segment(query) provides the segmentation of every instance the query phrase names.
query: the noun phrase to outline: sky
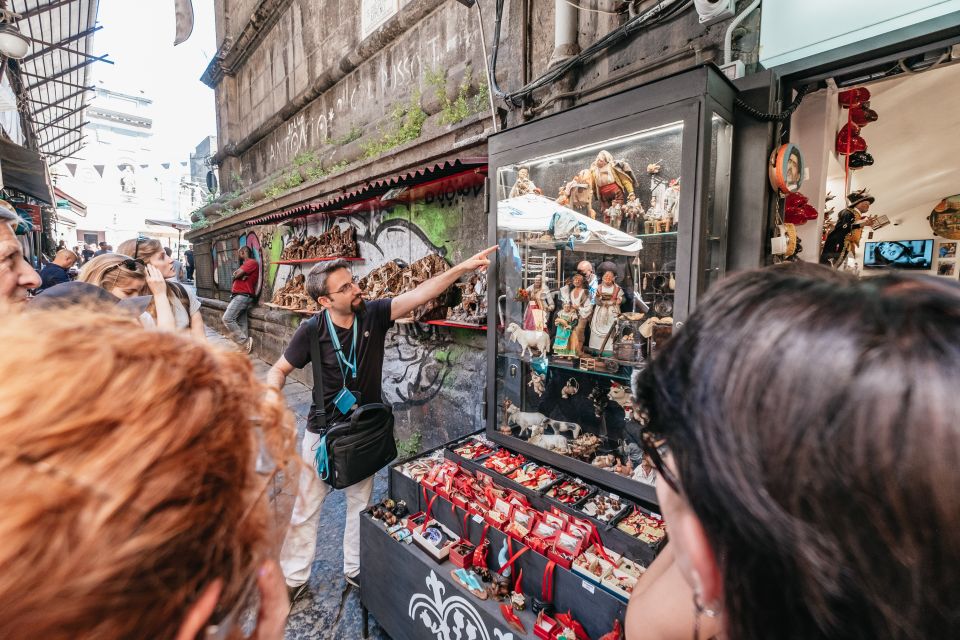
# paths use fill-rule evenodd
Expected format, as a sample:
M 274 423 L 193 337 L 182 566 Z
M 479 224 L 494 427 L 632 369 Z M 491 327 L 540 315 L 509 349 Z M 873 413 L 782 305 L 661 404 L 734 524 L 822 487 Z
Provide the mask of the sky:
M 115 65 L 95 63 L 93 77 L 95 82 L 103 81 L 104 87 L 127 92 L 142 90 L 145 96 L 154 100 L 153 111 L 154 144 L 158 159 L 187 160 L 191 151 L 208 135 L 216 135 L 214 91 L 201 82 L 200 78 L 216 51 L 213 2 L 209 0 L 193 0 L 195 19 L 193 34 L 185 43 L 174 47 L 175 23 L 174 0 L 99 0 L 98 23 L 104 27 L 95 34 L 92 50 L 98 54 L 107 53 Z

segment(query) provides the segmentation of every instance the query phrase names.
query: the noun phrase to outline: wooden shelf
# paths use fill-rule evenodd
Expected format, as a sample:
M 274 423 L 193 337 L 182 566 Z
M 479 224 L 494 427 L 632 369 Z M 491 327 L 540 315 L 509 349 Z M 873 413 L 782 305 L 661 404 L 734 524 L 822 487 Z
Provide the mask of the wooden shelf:
M 289 265 L 298 264 L 307 264 L 337 260 L 356 261 L 362 261 L 365 259 L 358 257 L 348 257 L 337 256 L 331 257 L 314 258 L 294 260 L 282 260 L 266 263 L 269 264 Z
M 304 309 L 294 309 L 275 304 L 271 302 L 266 302 L 261 305 L 273 309 L 285 311 L 296 314 L 300 315 L 311 316 L 315 315 L 317 312 Z
M 428 325 L 441 326 L 474 330 L 484 331 L 488 330 L 486 325 L 479 325 L 443 320 L 432 320 L 427 322 Z

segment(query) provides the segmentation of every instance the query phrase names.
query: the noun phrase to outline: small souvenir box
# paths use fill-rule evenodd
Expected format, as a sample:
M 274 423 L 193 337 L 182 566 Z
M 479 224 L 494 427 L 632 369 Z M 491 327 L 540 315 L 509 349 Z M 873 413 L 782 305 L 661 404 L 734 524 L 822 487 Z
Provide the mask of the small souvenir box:
M 585 553 L 578 556 L 574 561 L 572 567 L 573 571 L 595 582 L 600 582 L 605 576 L 616 568 L 614 564 L 604 559 L 593 554 L 587 554 Z
M 455 505 L 463 509 L 469 510 L 468 506 L 470 503 L 469 499 L 463 494 L 458 492 L 453 492 L 449 497 L 450 501 Z
M 632 512 L 620 520 L 617 525 L 618 529 L 652 546 L 657 546 L 666 536 L 666 526 L 663 520 L 645 512 L 635 506 Z
M 421 548 L 437 562 L 442 562 L 449 556 L 450 550 L 459 538 L 436 520 L 431 519 L 425 526 L 419 526 L 413 530 L 413 539 Z
M 475 436 L 456 444 L 452 451 L 462 458 L 470 460 L 476 460 L 488 455 L 493 452 L 494 448 L 491 442 L 485 438 Z
M 525 538 L 529 535 L 536 522 L 536 511 L 524 509 L 515 505 L 512 510 L 509 522 L 504 529 L 504 532 L 518 541 L 523 542 Z
M 406 521 L 406 527 L 412 531 L 417 528 L 423 525 L 423 524 L 426 519 L 426 514 L 423 512 L 419 512 L 416 514 L 414 514 L 408 517 Z
M 508 475 L 507 477 L 524 487 L 531 490 L 539 491 L 547 487 L 557 480 L 558 476 L 557 472 L 547 467 L 541 466 L 532 462 L 528 462 Z
M 560 532 L 557 535 L 551 548 L 548 552 L 548 558 L 554 561 L 563 568 L 570 569 L 574 560 L 580 553 L 582 546 L 582 540 L 565 532 Z
M 598 558 L 606 561 L 615 566 L 619 566 L 624 559 L 621 555 L 610 549 L 602 545 L 595 543 L 584 550 L 583 555 L 589 558 Z
M 637 582 L 637 578 L 617 568 L 615 568 L 605 575 L 600 582 L 602 586 L 625 601 L 629 600 L 633 589 Z
M 556 620 L 540 611 L 536 620 L 533 631 L 536 637 L 542 640 L 555 640 L 559 626 Z
M 498 529 L 502 529 L 509 522 L 513 506 L 509 501 L 502 497 L 496 497 L 492 508 L 486 513 L 485 518 L 490 525 Z
M 451 548 L 449 554 L 450 561 L 459 568 L 469 569 L 472 565 L 472 557 L 476 547 L 467 540 L 459 539 Z
M 580 504 L 577 509 L 587 515 L 601 522 L 608 523 L 614 522 L 628 507 L 628 504 L 617 495 L 604 492 L 598 492 Z
M 548 489 L 545 495 L 552 498 L 565 505 L 575 505 L 589 496 L 592 492 L 593 488 L 578 479 L 565 478 Z
M 508 450 L 501 448 L 483 461 L 482 466 L 505 476 L 517 469 L 521 465 L 526 463 L 526 459 L 520 454 L 513 454 Z

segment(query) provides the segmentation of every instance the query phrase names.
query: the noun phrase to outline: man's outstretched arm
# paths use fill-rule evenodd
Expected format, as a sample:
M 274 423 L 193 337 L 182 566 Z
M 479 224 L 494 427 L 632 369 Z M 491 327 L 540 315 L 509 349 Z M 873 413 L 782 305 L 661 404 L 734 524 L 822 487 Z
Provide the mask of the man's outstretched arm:
M 406 316 L 418 307 L 440 296 L 462 276 L 468 273 L 479 270 L 485 270 L 490 263 L 489 256 L 497 250 L 497 246 L 492 246 L 453 267 L 447 271 L 424 282 L 411 291 L 400 295 L 393 299 L 391 306 L 391 320 L 395 320 Z

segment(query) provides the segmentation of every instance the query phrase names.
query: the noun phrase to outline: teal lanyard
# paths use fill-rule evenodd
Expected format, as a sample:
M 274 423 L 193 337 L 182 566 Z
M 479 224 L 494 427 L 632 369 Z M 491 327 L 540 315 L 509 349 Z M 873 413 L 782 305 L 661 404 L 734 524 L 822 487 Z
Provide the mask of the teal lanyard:
M 338 363 L 344 383 L 346 382 L 346 376 L 344 372 L 344 366 L 350 372 L 353 379 L 356 379 L 357 373 L 356 351 L 357 337 L 357 319 L 355 314 L 352 328 L 353 336 L 351 351 L 348 357 L 344 358 L 341 346 L 336 329 L 328 311 L 325 311 L 329 334 L 337 356 Z

